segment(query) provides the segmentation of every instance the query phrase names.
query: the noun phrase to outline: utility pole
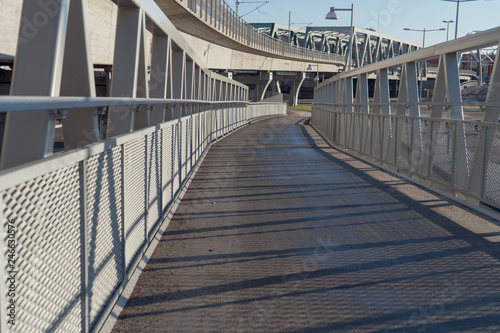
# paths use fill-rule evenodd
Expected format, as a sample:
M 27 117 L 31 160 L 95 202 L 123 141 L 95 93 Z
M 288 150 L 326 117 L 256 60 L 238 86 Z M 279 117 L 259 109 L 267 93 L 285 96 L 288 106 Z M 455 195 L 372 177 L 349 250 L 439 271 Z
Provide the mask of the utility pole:
M 237 0 L 235 1 L 236 7 L 236 13 L 238 17 L 239 15 L 239 5 L 242 3 L 256 3 L 265 4 L 269 2 L 270 1 L 241 1 Z

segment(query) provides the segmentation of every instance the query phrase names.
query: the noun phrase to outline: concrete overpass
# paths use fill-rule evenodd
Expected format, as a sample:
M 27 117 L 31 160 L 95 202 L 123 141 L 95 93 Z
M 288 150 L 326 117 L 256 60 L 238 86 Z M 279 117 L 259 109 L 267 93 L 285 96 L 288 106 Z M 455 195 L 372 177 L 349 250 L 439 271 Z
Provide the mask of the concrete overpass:
M 350 27 L 308 27 L 307 30 L 294 28 L 287 34 L 284 26 L 277 24 L 248 24 L 242 19 L 223 1 L 203 1 L 158 0 L 159 7 L 171 18 L 173 24 L 183 33 L 184 38 L 202 52 L 209 68 L 225 72 L 240 71 L 255 71 L 256 73 L 248 75 L 241 73 L 233 78 L 250 86 L 250 95 L 255 101 L 265 97 L 262 87 L 273 87 L 279 84 L 276 78 L 276 72 L 295 72 L 295 74 L 282 77 L 289 83 L 292 106 L 297 103 L 298 94 L 303 82 L 309 79 L 313 83 L 310 88 L 311 96 L 315 80 L 328 78 L 345 69 L 349 53 L 352 53 L 354 67 L 379 61 L 418 49 L 420 45 L 390 36 L 355 27 L 353 41 L 356 46 L 349 50 Z M 268 83 L 269 78 L 274 76 L 274 80 Z M 304 38 L 296 37 L 303 34 Z M 320 41 L 315 40 L 319 37 Z

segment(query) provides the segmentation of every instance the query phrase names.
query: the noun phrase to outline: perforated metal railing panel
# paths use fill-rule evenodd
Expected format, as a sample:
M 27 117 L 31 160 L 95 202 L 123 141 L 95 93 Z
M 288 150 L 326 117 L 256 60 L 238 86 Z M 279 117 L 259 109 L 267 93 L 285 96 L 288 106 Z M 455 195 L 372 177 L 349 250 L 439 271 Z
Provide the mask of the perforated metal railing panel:
M 198 137 L 199 133 L 199 114 L 197 114 L 193 116 L 192 142 L 192 158 L 193 160 L 197 160 L 199 156 L 199 150 L 200 152 L 199 145 Z
M 89 321 L 92 325 L 118 285 L 124 279 L 124 259 L 122 217 L 122 179 L 121 175 L 122 161 L 122 147 L 118 146 L 90 158 L 87 162 L 87 190 L 88 202 L 87 206 L 88 214 L 88 245 L 89 251 L 88 255 L 89 295 L 89 302 L 90 308 Z
M 79 204 L 80 196 L 79 173 L 78 165 L 72 165 L 21 184 L 5 191 L 2 196 L 4 205 L 4 218 L 14 222 L 16 233 L 15 262 L 5 261 L 13 266 L 1 267 L 7 272 L 14 271 L 16 312 L 15 325 L 9 327 L 12 332 L 81 332 L 80 273 L 80 213 Z M 8 230 L 7 221 L 2 221 L 4 230 Z M 7 248 L 3 248 L 3 253 L 8 255 Z M 9 277 L 14 273 L 8 273 L 3 277 Z M 2 291 L 2 298 L 7 293 Z M 2 308 L 2 316 L 6 312 Z M 0 318 L 6 321 L 5 317 Z
M 500 207 L 500 129 L 496 124 L 478 123 L 440 119 L 370 115 L 331 111 L 320 107 L 314 107 L 312 118 L 314 127 L 334 143 L 360 152 L 374 159 L 394 166 L 401 170 L 442 185 L 472 198 Z M 349 118 L 355 119 L 361 115 L 360 130 L 357 135 L 352 127 Z M 482 174 L 482 178 L 478 179 L 476 173 Z
M 132 264 L 147 244 L 146 235 L 161 218 L 163 211 L 179 190 L 182 170 L 182 181 L 186 178 L 203 151 L 217 137 L 226 133 L 230 127 L 220 129 L 221 111 L 217 111 L 217 123 L 214 109 L 164 125 L 163 129 L 143 135 L 137 132 L 128 134 L 118 143 L 113 139 L 88 150 L 89 156 L 75 154 L 70 158 L 65 154 L 52 157 L 56 164 L 49 163 L 40 170 L 37 164 L 22 169 L 16 176 L 22 178 L 15 186 L 1 188 L 8 175 L 0 173 L 0 213 L 3 250 L 2 285 L 6 285 L 8 274 L 7 232 L 9 221 L 14 220 L 17 228 L 16 293 L 17 317 L 15 326 L 8 326 L 5 332 L 81 332 L 85 322 L 91 331 L 104 317 L 103 311 L 111 306 L 110 300 L 119 290 L 118 286 L 124 282 Z M 283 105 L 273 109 L 253 106 L 252 114 L 256 116 L 282 113 Z M 7 295 L 2 291 L 0 303 L 7 304 Z M 42 174 L 45 167 L 48 171 L 43 176 L 30 178 L 32 173 Z M 82 294 L 82 283 L 87 280 L 87 293 Z M 0 317 L 4 326 L 7 321 L 3 310 Z
M 148 197 L 148 208 L 147 229 L 148 237 L 150 237 L 154 228 L 159 221 L 162 213 L 161 182 L 161 161 L 162 157 L 161 150 L 161 131 L 148 134 L 147 139 L 148 146 L 147 153 L 147 183 L 149 188 Z
M 180 140 L 181 134 L 181 123 L 176 123 L 173 128 L 172 137 L 173 152 L 172 159 L 173 186 L 173 194 L 176 194 L 180 187 L 181 167 L 180 169 L 181 153 L 182 153 Z
M 401 131 L 401 140 L 399 144 L 398 159 L 397 165 L 404 170 L 410 170 L 411 164 L 411 125 L 409 121 L 400 122 L 399 130 Z
M 186 143 L 186 175 L 187 173 L 188 175 L 192 168 L 193 158 L 193 153 L 192 155 L 193 149 L 193 139 L 192 141 L 193 136 L 192 131 L 193 133 L 193 117 L 189 117 L 187 124 Z
M 497 204 L 500 203 L 500 187 L 496 185 L 500 184 L 500 129 L 496 128 L 488 131 L 488 135 L 486 136 L 487 144 L 487 153 L 486 153 L 488 157 L 485 169 L 485 178 L 486 176 L 484 194 L 485 200 L 489 203 Z
M 173 165 L 174 161 L 173 138 L 173 126 L 169 126 L 162 130 L 162 192 L 162 196 L 163 206 L 165 207 L 170 204 L 173 197 Z
M 447 185 L 452 186 L 452 166 L 453 162 L 451 138 L 450 124 L 446 122 L 438 122 L 438 127 L 437 138 L 433 140 L 435 140 L 436 146 L 436 150 L 434 156 L 431 175 L 431 178 L 436 180 Z
M 180 139 L 181 147 L 181 183 L 185 180 L 187 172 L 187 163 L 188 151 L 189 139 L 188 126 L 189 120 L 188 118 L 184 118 L 181 123 L 181 141 Z
M 145 203 L 146 199 L 145 194 L 146 182 L 145 184 L 146 160 L 146 146 L 144 137 L 124 144 L 124 215 L 125 237 L 126 246 L 125 249 L 125 260 L 127 269 L 138 251 L 145 241 L 146 237 Z

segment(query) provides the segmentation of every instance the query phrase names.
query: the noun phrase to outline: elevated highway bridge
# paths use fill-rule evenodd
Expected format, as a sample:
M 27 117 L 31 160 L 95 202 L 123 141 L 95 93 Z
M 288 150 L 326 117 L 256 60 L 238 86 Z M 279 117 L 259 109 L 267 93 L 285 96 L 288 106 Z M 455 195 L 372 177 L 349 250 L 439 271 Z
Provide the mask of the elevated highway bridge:
M 500 247 L 500 124 L 500 68 L 496 57 L 485 100 L 472 103 L 462 100 L 458 54 L 500 44 L 500 27 L 401 55 L 394 44 L 381 53 L 380 43 L 356 30 L 356 69 L 338 72 L 345 62 L 345 54 L 330 53 L 332 40 L 298 46 L 262 34 L 239 18 L 221 1 L 85 0 L 23 1 L 2 3 L 1 19 L 6 25 L 0 44 L 2 82 L 10 94 L 0 97 L 0 114 L 6 115 L 0 158 L 0 332 L 6 332 L 255 331 L 276 332 L 357 331 L 364 332 L 433 331 L 500 331 Z M 253 104 L 249 86 L 230 77 L 233 67 L 211 68 L 208 48 L 253 57 L 272 57 L 275 64 L 302 63 L 302 69 L 289 70 L 302 83 L 309 65 L 335 66 L 336 72 L 315 87 L 312 112 L 288 110 L 280 94 Z M 419 63 L 436 60 L 436 84 L 425 99 L 419 90 Z M 288 73 L 272 68 L 259 71 L 259 100 L 277 76 L 280 80 Z M 173 23 L 178 19 L 203 29 L 207 36 L 190 37 Z M 465 120 L 465 112 L 475 112 L 479 121 Z M 64 148 L 54 152 L 56 133 Z M 98 91 L 101 75 L 107 88 Z M 329 46 L 316 51 L 309 49 L 312 45 Z

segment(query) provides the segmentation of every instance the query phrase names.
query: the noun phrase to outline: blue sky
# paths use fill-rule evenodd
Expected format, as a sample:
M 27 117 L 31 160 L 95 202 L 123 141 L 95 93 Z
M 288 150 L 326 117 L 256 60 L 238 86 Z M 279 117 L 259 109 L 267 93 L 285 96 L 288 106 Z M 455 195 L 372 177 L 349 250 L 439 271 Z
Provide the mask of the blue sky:
M 354 24 L 360 28 L 372 27 L 377 30 L 379 12 L 380 14 L 380 32 L 408 40 L 421 43 L 423 34 L 419 32 L 404 31 L 403 28 L 420 29 L 433 29 L 446 28 L 446 24 L 441 21 L 446 20 L 455 20 L 457 6 L 455 2 L 436 0 L 321 0 L 272 0 L 267 4 L 249 14 L 245 15 L 261 4 L 254 3 L 240 3 L 239 12 L 247 22 L 273 22 L 288 24 L 289 10 L 292 14 L 292 23 L 304 23 L 293 25 L 302 27 L 311 22 L 313 26 L 350 26 L 350 12 L 339 12 L 340 20 L 324 20 L 330 7 L 349 8 L 354 3 Z M 489 29 L 500 26 L 500 0 L 479 0 L 470 2 L 460 2 L 460 11 L 458 37 L 463 36 L 472 31 Z M 426 32 L 426 46 L 446 41 L 446 31 Z M 455 27 L 453 22 L 450 26 L 450 39 L 454 39 Z M 235 0 L 225 0 L 229 5 L 235 8 Z

